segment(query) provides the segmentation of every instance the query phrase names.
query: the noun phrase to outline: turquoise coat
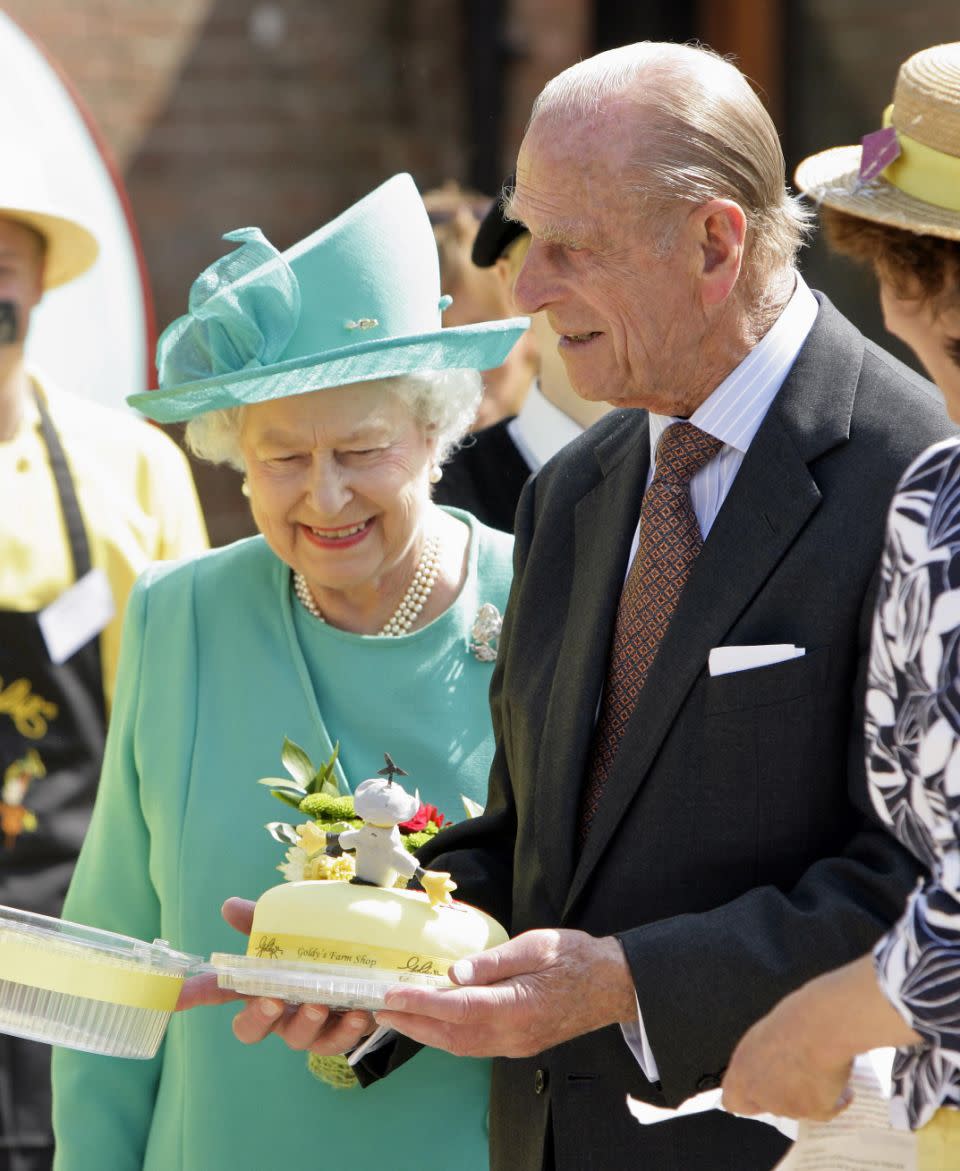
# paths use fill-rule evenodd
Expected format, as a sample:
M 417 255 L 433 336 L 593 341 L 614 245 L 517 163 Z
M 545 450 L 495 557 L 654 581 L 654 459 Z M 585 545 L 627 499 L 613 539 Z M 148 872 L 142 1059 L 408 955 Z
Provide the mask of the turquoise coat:
M 470 653 L 470 628 L 482 602 L 505 608 L 511 570 L 512 539 L 458 513 L 471 527 L 469 574 L 455 605 L 426 628 L 396 640 L 352 635 L 316 621 L 292 597 L 289 569 L 257 537 L 175 566 L 156 566 L 139 581 L 129 603 L 112 721 L 96 810 L 63 914 L 68 918 L 148 940 L 162 938 L 188 953 L 244 952 L 245 940 L 222 921 L 219 908 L 229 895 L 253 898 L 279 882 L 284 850 L 262 828 L 267 821 L 289 819 L 258 778 L 281 774 L 280 748 L 286 734 L 319 762 L 339 738 L 343 768 L 353 784 L 377 773 L 388 750 L 426 800 L 455 821 L 464 817 L 460 793 L 483 803 L 493 748 L 486 695 L 493 666 Z M 488 1063 L 426 1049 L 395 1076 L 367 1090 L 331 1088 L 310 1076 L 304 1058 L 273 1037 L 256 1047 L 240 1045 L 230 1031 L 235 1004 L 175 1014 L 159 1057 L 149 1062 L 106 1058 L 58 1048 L 53 1056 L 57 1171 L 259 1171 L 306 1166 L 401 1171 L 442 1165 L 455 1141 L 457 1169 L 480 1171 L 487 1166 Z

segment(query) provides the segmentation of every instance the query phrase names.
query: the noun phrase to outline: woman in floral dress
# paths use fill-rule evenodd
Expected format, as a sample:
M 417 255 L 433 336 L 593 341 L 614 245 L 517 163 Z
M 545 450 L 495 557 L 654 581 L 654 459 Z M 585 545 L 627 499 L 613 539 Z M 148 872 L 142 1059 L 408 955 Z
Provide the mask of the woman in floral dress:
M 848 1077 L 854 1055 L 877 1046 L 895 1046 L 893 1121 L 920 1131 L 920 1171 L 960 1168 L 960 439 L 929 448 L 905 473 L 892 504 L 878 586 L 866 705 L 867 770 L 874 806 L 890 830 L 919 861 L 925 872 L 897 925 L 861 960 L 814 980 L 785 999 L 747 1033 L 734 1054 L 724 1082 L 724 1104 L 740 1113 L 768 1111 L 795 1117 L 831 1118 L 849 1102 Z M 928 49 L 903 63 L 886 128 L 864 139 L 862 147 L 837 148 L 806 160 L 797 171 L 797 185 L 824 206 L 823 219 L 832 246 L 855 259 L 871 263 L 877 275 L 887 329 L 911 347 L 942 391 L 950 417 L 960 423 L 960 42 Z

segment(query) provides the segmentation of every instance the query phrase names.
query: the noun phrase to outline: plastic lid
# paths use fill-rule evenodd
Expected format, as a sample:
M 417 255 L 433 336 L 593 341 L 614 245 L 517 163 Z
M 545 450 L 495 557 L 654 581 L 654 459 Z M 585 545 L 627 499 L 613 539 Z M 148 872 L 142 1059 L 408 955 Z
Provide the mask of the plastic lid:
M 202 963 L 202 958 L 172 949 L 166 941 L 158 939 L 150 943 L 124 935 L 10 907 L 0 906 L 0 948 L 5 934 L 21 941 L 60 948 L 79 948 L 90 954 L 89 958 L 122 961 L 123 966 L 132 966 L 148 973 L 182 977 Z
M 376 972 L 369 969 L 344 965 L 327 966 L 315 963 L 287 961 L 281 963 L 269 958 L 212 953 L 211 965 L 217 972 L 219 986 L 252 996 L 272 997 L 294 1003 L 317 1003 L 340 1009 L 379 1009 L 385 1007 L 385 994 L 389 988 L 404 984 L 443 988 L 453 987 L 447 978 L 423 973 Z

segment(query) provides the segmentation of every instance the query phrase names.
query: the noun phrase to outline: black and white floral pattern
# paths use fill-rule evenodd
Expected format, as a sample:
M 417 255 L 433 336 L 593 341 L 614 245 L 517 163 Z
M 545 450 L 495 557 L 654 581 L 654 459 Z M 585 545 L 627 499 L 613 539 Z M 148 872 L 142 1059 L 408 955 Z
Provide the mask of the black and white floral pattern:
M 874 953 L 878 977 L 890 1000 L 925 1042 L 898 1052 L 894 1067 L 894 1112 L 914 1128 L 925 1124 L 942 1103 L 960 1105 L 960 440 L 949 440 L 926 451 L 904 475 L 891 507 L 873 633 L 866 705 L 867 770 L 874 806 L 893 834 L 922 862 L 929 873 L 914 892 L 900 921 L 879 943 Z

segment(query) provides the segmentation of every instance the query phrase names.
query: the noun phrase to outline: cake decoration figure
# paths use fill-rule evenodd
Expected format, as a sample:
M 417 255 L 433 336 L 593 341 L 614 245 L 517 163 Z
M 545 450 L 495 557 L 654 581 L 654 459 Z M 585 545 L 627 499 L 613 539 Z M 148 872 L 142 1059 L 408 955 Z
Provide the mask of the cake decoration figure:
M 354 794 L 354 810 L 364 823 L 358 828 L 351 828 L 333 835 L 342 850 L 354 852 L 356 873 L 351 881 L 384 887 L 395 886 L 398 875 L 418 879 L 432 905 L 450 902 L 450 892 L 456 888 L 448 873 L 425 871 L 413 855 L 404 847 L 398 826 L 414 817 L 420 806 L 419 794 L 412 796 L 393 780 L 394 775 L 408 775 L 395 764 L 389 754 L 385 752 L 386 767 L 375 777 L 364 780 L 357 787 Z
M 446 820 L 433 806 L 421 804 L 418 794 L 410 796 L 393 778 L 408 775 L 385 751 L 385 766 L 376 777 L 361 782 L 353 795 L 341 793 L 334 771 L 339 748 L 316 770 L 305 751 L 285 738 L 282 757 L 292 779 L 266 778 L 259 782 L 270 787 L 274 796 L 314 819 L 297 827 L 277 821 L 265 826 L 274 839 L 289 846 L 286 862 L 279 867 L 289 881 L 305 879 L 341 880 L 386 887 L 405 884 L 408 879 L 417 879 L 433 906 L 451 903 L 450 894 L 457 887 L 445 873 L 422 870 L 412 852 L 437 833 Z
M 385 767 L 378 772 L 378 776 L 386 777 L 391 783 L 396 776 L 407 776 L 406 771 L 396 765 L 389 753 L 385 752 L 384 755 L 385 763 Z

